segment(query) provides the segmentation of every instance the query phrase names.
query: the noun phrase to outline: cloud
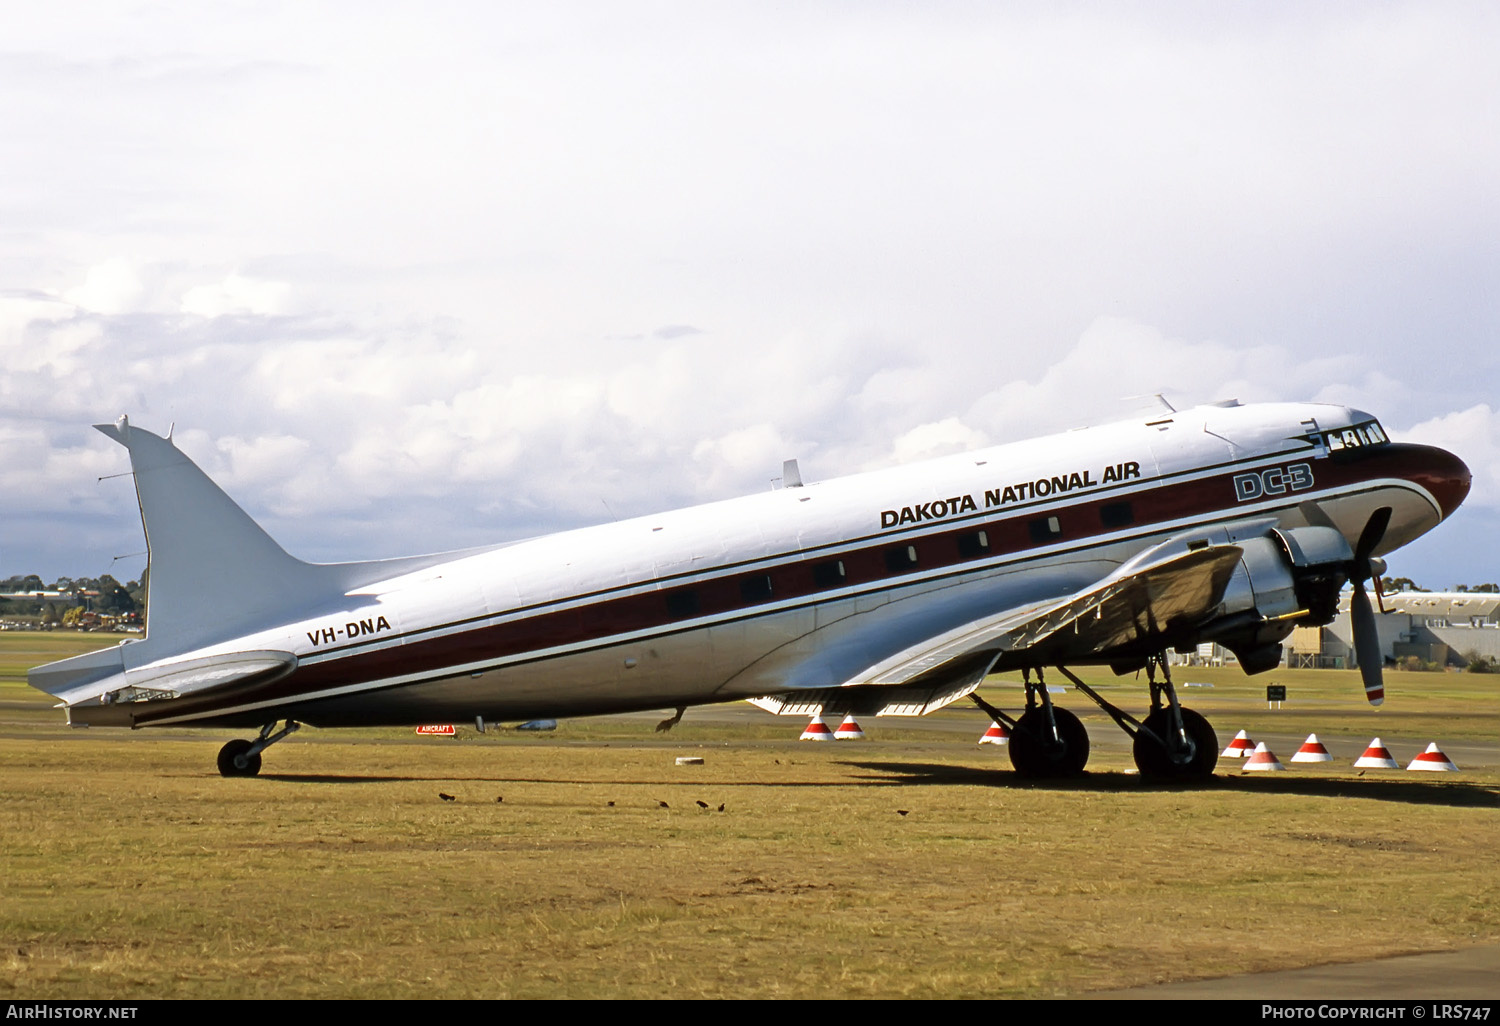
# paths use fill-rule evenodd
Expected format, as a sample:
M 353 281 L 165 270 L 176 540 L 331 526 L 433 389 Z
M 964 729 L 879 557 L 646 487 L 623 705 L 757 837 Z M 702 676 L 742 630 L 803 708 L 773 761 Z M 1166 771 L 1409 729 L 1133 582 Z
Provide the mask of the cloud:
M 198 286 L 186 292 L 181 301 L 181 312 L 207 317 L 216 317 L 232 314 L 273 314 L 282 313 L 291 287 L 286 283 L 259 280 L 237 274 L 231 274 L 218 283 Z
M 12 154 L 0 200 L 0 437 L 70 455 L 55 462 L 7 458 L 5 509 L 26 501 L 132 523 L 129 488 L 95 484 L 94 459 L 119 469 L 119 453 L 86 426 L 124 413 L 157 431 L 176 421 L 183 444 L 294 548 L 333 559 L 475 543 L 600 519 L 603 498 L 620 516 L 762 489 L 794 455 L 809 482 L 971 443 L 1007 441 L 1129 415 L 1158 391 L 1178 405 L 1220 398 L 1329 400 L 1368 408 L 1393 429 L 1436 430 L 1453 411 L 1492 408 L 1497 380 L 1500 140 L 1488 99 L 1500 92 L 1500 14 L 1457 3 L 1151 10 L 998 5 L 759 8 L 657 4 L 627 11 L 564 3 L 503 12 L 461 3 L 445 15 L 335 3 L 320 6 L 93 8 L 85 18 L 38 8 L 12 20 L 0 61 L 0 133 Z M 40 523 L 4 559 L 72 557 Z M 1482 463 L 1494 434 L 1478 418 L 1462 441 Z
M 82 285 L 66 291 L 62 296 L 66 301 L 85 311 L 101 314 L 118 314 L 136 310 L 147 291 L 135 265 L 131 261 L 116 257 L 90 267 Z

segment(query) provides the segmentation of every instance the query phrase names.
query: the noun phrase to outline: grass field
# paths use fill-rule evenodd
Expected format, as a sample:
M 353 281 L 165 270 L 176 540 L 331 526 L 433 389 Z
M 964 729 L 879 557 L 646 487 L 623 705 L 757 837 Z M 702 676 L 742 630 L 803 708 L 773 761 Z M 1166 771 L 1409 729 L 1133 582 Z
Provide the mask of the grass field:
M 233 732 L 71 732 L 46 697 L 23 687 L 26 666 L 114 640 L 98 636 L 0 634 L 0 997 L 1040 997 L 1500 941 L 1500 767 L 1482 758 L 1455 774 L 1359 773 L 1342 757 L 1329 768 L 1250 777 L 1223 763 L 1212 784 L 1190 790 L 1142 783 L 1107 719 L 1084 715 L 1097 744 L 1087 777 L 1045 785 L 1016 780 L 1002 749 L 973 744 L 986 721 L 972 708 L 941 712 L 920 729 L 867 722 L 868 743 L 798 744 L 799 722 L 692 711 L 669 736 L 653 735 L 651 717 L 569 721 L 547 736 L 463 730 L 458 741 L 417 739 L 408 731 L 304 731 L 268 751 L 261 778 L 225 780 L 213 770 L 216 750 Z M 1468 675 L 1389 674 L 1386 710 L 1366 710 L 1356 675 L 1328 671 L 1261 675 L 1192 670 L 1182 694 L 1220 730 L 1297 739 L 1314 729 L 1338 752 L 1356 751 L 1379 733 L 1405 761 L 1430 740 L 1487 751 L 1500 734 L 1500 678 Z M 1145 692 L 1132 681 L 1083 675 L 1138 712 Z M 1268 711 L 1263 686 L 1273 679 L 1289 686 L 1287 707 Z M 1017 685 L 993 683 L 989 700 L 1014 708 Z M 676 767 L 680 754 L 702 755 L 704 766 Z M 1088 703 L 1070 694 L 1062 700 L 1081 715 Z

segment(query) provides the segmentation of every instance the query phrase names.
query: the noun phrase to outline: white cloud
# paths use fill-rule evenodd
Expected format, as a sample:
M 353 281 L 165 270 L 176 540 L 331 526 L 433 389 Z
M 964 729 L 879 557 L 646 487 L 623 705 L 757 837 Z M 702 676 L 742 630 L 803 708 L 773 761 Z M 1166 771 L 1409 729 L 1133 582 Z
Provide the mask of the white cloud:
M 82 284 L 63 293 L 64 299 L 83 310 L 100 314 L 117 314 L 131 312 L 138 309 L 147 291 L 136 266 L 130 261 L 120 258 L 111 258 L 89 268 Z
M 118 470 L 118 453 L 82 425 L 126 412 L 157 431 L 176 420 L 180 438 L 243 499 L 328 555 L 454 544 L 600 518 L 602 496 L 621 515 L 763 488 L 791 455 L 812 481 L 980 440 L 998 442 L 1125 416 L 1156 391 L 1181 404 L 1227 397 L 1345 401 L 1420 432 L 1493 401 L 1500 373 L 1494 293 L 1500 147 L 1489 99 L 1500 93 L 1500 13 L 1459 3 L 1136 10 L 963 5 L 761 8 L 654 3 L 626 9 L 563 2 L 518 10 L 457 2 L 433 12 L 349 4 L 92 8 L 82 17 L 38 7 L 8 22 L 0 68 L 0 139 L 10 158 L 0 204 L 0 428 L 60 452 L 90 452 Z M 68 508 L 131 511 L 126 488 L 108 502 L 80 467 L 9 460 L 6 482 Z M 1482 424 L 1461 442 L 1486 458 Z M 39 531 L 29 545 L 63 550 Z
M 181 302 L 181 312 L 207 317 L 252 314 L 274 315 L 283 312 L 291 288 L 287 283 L 260 280 L 232 273 L 218 283 L 198 286 L 185 293 Z
M 938 422 L 920 425 L 895 439 L 892 448 L 894 463 L 905 463 L 983 447 L 988 440 L 982 434 L 966 426 L 957 417 L 950 417 Z

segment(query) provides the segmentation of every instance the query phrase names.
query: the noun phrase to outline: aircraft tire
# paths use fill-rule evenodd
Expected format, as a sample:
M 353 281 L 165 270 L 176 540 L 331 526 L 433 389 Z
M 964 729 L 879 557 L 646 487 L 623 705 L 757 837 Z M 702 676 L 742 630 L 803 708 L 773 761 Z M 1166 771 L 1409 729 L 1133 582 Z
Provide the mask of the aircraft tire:
M 1088 734 L 1078 717 L 1066 709 L 1054 706 L 1053 713 L 1061 744 L 1054 743 L 1048 736 L 1045 713 L 1040 709 L 1028 711 L 1018 720 L 1008 745 L 1011 761 L 1018 775 L 1034 779 L 1053 779 L 1075 776 L 1082 773 L 1089 757 L 1090 745 Z
M 245 756 L 243 766 L 236 765 L 236 758 L 244 755 L 252 746 L 252 742 L 242 739 L 228 741 L 221 749 L 217 758 L 217 766 L 222 777 L 248 777 L 258 775 L 262 762 L 260 753 Z
M 1134 761 L 1143 776 L 1159 779 L 1186 781 L 1205 780 L 1212 776 L 1219 754 L 1217 736 L 1207 720 L 1193 710 L 1181 708 L 1184 728 L 1193 747 L 1191 754 L 1185 758 L 1173 759 L 1161 744 L 1141 733 L 1136 734 L 1133 749 Z M 1160 738 L 1169 730 L 1169 715 L 1167 709 L 1156 709 L 1146 719 L 1143 724 Z

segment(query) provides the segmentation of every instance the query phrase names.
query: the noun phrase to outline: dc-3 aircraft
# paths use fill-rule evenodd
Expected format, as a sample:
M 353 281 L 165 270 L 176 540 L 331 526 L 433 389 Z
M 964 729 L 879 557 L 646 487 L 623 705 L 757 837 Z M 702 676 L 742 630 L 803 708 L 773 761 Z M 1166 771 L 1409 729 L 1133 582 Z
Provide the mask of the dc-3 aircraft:
M 1012 729 L 1011 760 L 1021 774 L 1046 777 L 1081 772 L 1090 741 L 1077 716 L 1052 702 L 1041 673 L 1054 667 L 1131 735 L 1142 772 L 1186 780 L 1211 774 L 1219 747 L 1208 721 L 1178 703 L 1164 655 L 1212 641 L 1231 649 L 1249 674 L 1275 667 L 1292 626 L 1325 624 L 1334 617 L 1341 589 L 1352 581 L 1356 649 L 1369 702 L 1382 702 L 1381 657 L 1365 583 L 1385 570 L 1378 556 L 1408 543 L 1450 515 L 1466 497 L 1472 478 L 1464 463 L 1443 449 L 1391 442 L 1374 417 L 1347 407 L 1305 404 L 1243 405 L 1230 401 L 804 486 L 794 460 L 784 467 L 784 487 L 750 496 L 478 550 L 368 562 L 314 565 L 291 557 L 172 443 L 121 420 L 99 429 L 128 449 L 149 549 L 148 633 L 144 639 L 33 669 L 30 684 L 59 698 L 73 724 L 91 726 L 225 726 L 259 728 L 255 740 L 230 740 L 217 759 L 224 776 L 256 775 L 265 749 L 299 727 L 529 720 L 673 707 L 747 699 L 780 714 L 920 715 L 969 695 Z M 1103 699 L 1068 669 L 1084 664 L 1149 673 L 1150 711 L 1139 721 Z M 1025 670 L 1026 706 L 1014 719 L 974 694 L 990 672 Z

